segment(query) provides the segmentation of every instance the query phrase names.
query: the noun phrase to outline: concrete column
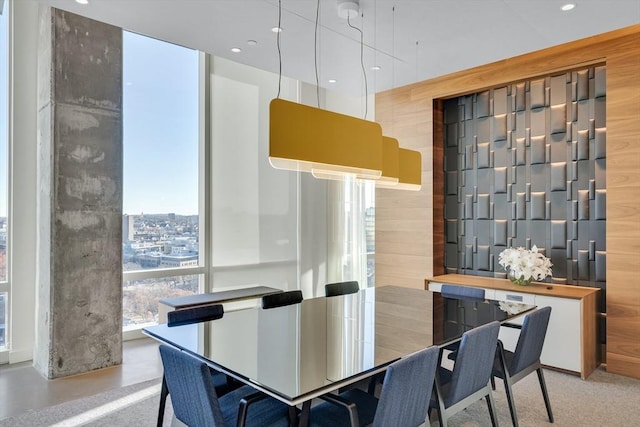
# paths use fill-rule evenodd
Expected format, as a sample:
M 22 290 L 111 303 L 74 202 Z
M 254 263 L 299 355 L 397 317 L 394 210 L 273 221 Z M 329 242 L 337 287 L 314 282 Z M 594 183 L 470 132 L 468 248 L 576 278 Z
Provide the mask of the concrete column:
M 122 359 L 122 132 L 122 29 L 53 8 L 41 7 L 38 49 L 38 191 L 37 210 L 38 232 L 37 240 L 38 250 L 37 270 L 38 296 L 36 342 L 34 365 L 45 377 L 54 378 L 81 373 L 121 363 Z

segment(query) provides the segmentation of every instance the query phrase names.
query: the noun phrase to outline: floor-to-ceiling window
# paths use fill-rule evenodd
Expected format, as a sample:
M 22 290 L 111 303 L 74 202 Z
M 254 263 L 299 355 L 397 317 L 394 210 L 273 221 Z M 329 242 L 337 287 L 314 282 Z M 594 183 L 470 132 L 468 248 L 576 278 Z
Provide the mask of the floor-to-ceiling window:
M 123 329 L 134 329 L 157 321 L 158 301 L 163 298 L 198 293 L 202 288 L 204 269 L 201 189 L 199 101 L 199 52 L 194 50 L 125 31 L 123 41 L 124 67 L 123 76 L 124 110 L 123 291 Z
M 9 200 L 8 191 L 9 164 L 8 159 L 9 119 L 9 97 L 8 93 L 9 85 L 9 71 L 8 62 L 9 56 L 8 5 L 8 1 L 0 1 L 0 351 L 7 349 L 7 330 L 9 286 L 8 261 L 8 239 L 9 231 L 8 204 Z
M 329 281 L 340 281 L 357 280 L 362 288 L 375 286 L 375 182 L 368 180 L 359 180 L 348 176 L 343 180 L 329 183 L 330 229 L 333 235 L 328 256 L 330 261 L 329 274 Z

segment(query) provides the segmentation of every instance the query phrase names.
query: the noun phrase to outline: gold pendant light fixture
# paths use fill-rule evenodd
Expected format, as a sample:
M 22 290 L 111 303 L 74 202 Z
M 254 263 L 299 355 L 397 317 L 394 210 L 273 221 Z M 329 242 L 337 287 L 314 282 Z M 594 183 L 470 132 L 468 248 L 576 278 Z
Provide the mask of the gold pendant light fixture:
M 361 179 L 379 179 L 382 173 L 383 161 L 382 129 L 378 123 L 280 99 L 273 99 L 270 104 L 270 136 L 269 159 L 272 166 L 279 169 L 312 172 L 317 176 L 343 174 L 350 173 Z
M 381 127 L 378 123 L 280 99 L 279 95 L 270 102 L 269 161 L 274 168 L 297 171 L 310 172 L 317 178 L 330 179 L 341 179 L 347 174 L 353 174 L 356 178 L 376 180 L 376 187 L 412 190 L 421 190 L 421 152 L 400 148 L 397 139 L 383 136 Z M 338 0 L 338 13 L 348 19 L 359 14 L 357 0 L 345 1 Z M 281 13 L 281 0 L 279 0 L 279 17 Z M 278 33 L 278 48 L 280 34 Z

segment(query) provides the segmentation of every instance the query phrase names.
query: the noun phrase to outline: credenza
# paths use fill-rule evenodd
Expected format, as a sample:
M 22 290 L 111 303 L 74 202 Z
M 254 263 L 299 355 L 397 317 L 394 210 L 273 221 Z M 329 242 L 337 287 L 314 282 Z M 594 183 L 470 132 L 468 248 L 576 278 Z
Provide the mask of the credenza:
M 425 288 L 438 293 L 443 284 L 479 287 L 485 289 L 485 298 L 508 302 L 522 302 L 540 307 L 551 306 L 552 310 L 541 358 L 543 365 L 580 375 L 585 380 L 598 366 L 598 349 L 597 312 L 599 293 L 599 288 L 553 284 L 549 283 L 533 283 L 527 286 L 518 286 L 505 279 L 455 274 L 447 274 L 425 279 Z M 515 348 L 519 331 L 512 328 L 501 328 L 500 339 L 509 350 Z

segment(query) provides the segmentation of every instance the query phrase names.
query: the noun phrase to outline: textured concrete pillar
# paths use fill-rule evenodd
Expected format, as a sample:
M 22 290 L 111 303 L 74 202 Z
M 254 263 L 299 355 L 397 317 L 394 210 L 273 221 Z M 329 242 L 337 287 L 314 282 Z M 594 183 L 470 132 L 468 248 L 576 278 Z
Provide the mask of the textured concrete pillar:
M 34 361 L 36 368 L 48 378 L 55 378 L 120 364 L 122 360 L 122 147 L 122 29 L 56 9 L 41 7 L 38 52 L 38 250 L 37 270 L 38 286 L 37 339 Z

